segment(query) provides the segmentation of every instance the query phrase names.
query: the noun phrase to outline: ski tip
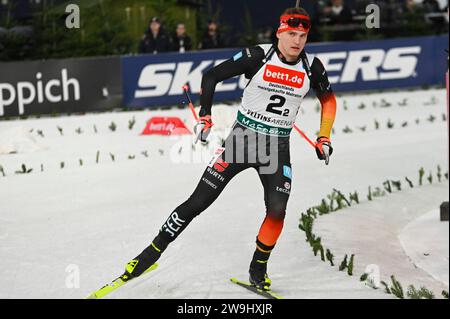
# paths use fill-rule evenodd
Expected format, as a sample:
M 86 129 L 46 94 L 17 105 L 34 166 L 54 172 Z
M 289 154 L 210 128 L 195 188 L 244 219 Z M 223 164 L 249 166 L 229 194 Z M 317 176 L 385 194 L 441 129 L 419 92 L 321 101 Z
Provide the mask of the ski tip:
M 105 293 L 105 287 L 102 288 L 92 293 L 85 297 L 85 299 L 100 299 L 105 295 L 107 294 L 107 292 Z
M 243 285 L 250 286 L 251 284 L 245 281 L 240 280 L 237 278 L 233 278 L 235 277 L 231 278 L 230 277 L 230 281 L 233 283 Z
M 238 284 L 242 284 L 249 285 L 249 284 L 240 280 L 236 278 L 230 278 L 230 281 L 233 283 Z

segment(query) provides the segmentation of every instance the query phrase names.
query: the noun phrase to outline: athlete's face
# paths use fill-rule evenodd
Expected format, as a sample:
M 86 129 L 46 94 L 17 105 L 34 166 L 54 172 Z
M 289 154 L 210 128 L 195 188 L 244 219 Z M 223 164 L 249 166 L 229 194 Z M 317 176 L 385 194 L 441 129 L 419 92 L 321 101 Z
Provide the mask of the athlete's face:
M 299 55 L 304 48 L 307 40 L 307 33 L 300 31 L 290 30 L 276 35 L 279 40 L 278 48 L 281 52 L 288 61 L 296 61 Z

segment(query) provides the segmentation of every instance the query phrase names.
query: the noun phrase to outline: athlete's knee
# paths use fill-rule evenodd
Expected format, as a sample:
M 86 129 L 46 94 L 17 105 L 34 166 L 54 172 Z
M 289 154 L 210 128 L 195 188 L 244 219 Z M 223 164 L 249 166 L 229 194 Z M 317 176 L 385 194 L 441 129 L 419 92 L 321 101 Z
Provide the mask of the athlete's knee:
M 277 203 L 275 204 L 269 205 L 266 212 L 267 216 L 275 220 L 284 220 L 286 215 L 286 206 L 282 203 Z
M 279 211 L 273 212 L 267 212 L 267 217 L 271 218 L 272 220 L 279 221 L 284 221 L 286 214 L 286 212 L 284 211 Z

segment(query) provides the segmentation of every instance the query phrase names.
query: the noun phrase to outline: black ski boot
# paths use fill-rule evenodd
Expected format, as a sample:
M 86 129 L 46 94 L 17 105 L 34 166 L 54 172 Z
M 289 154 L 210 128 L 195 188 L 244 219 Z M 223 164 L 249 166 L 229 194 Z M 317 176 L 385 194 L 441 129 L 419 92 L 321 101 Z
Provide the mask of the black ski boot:
M 255 267 L 250 266 L 249 273 L 249 282 L 256 287 L 262 290 L 270 290 L 271 281 L 267 274 L 266 269 L 266 265 L 265 263 L 263 268 L 259 265 Z
M 154 240 L 151 245 L 147 247 L 144 251 L 132 260 L 127 263 L 124 275 L 128 280 L 135 278 L 152 270 L 157 267 L 156 262 L 161 256 L 161 255 L 168 245 L 168 243 L 163 240 L 159 234 Z
M 256 249 L 252 260 L 249 269 L 249 282 L 253 285 L 260 289 L 265 290 L 270 290 L 271 281 L 267 274 L 267 265 L 270 253 L 260 251 L 259 249 Z

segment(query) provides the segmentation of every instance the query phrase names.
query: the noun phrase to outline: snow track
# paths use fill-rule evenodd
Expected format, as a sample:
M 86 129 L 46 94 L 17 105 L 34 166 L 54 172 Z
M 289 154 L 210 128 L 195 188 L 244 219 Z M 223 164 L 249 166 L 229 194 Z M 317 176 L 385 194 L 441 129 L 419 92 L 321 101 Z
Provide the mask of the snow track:
M 83 298 L 122 272 L 126 263 L 150 243 L 170 212 L 192 193 L 205 167 L 201 161 L 174 164 L 176 156 L 193 150 L 177 138 L 139 135 L 150 116 L 178 116 L 187 122 L 188 128 L 192 124 L 189 110 L 114 113 L 0 122 L 0 134 L 19 126 L 25 128 L 44 149 L 24 149 L 16 154 L 0 155 L 0 163 L 7 177 L 0 176 L 0 274 L 4 280 L 0 290 L 0 298 Z M 421 91 L 345 96 L 338 98 L 339 105 L 333 140 L 335 151 L 328 166 L 317 160 L 314 150 L 298 135 L 292 136 L 293 187 L 288 205 L 284 231 L 273 254 L 269 268 L 274 289 L 286 298 L 390 298 L 383 291 L 369 289 L 360 283 L 356 275 L 352 278 L 315 258 L 298 227 L 300 213 L 315 205 L 335 187 L 345 193 L 356 191 L 366 194 L 368 185 L 378 186 L 387 178 L 398 179 L 416 174 L 420 166 L 430 171 L 440 164 L 446 172 L 447 162 L 447 122 L 442 121 L 441 116 L 446 111 L 444 90 Z M 256 235 L 265 215 L 262 187 L 255 172 L 248 169 L 233 179 L 215 203 L 196 219 L 163 256 L 157 270 L 111 294 L 110 298 L 254 298 L 258 297 L 228 282 L 231 277 L 246 278 Z M 319 126 L 320 114 L 315 111 L 316 101 L 307 99 L 296 123 L 312 138 Z M 74 269 L 79 269 L 79 287 L 71 288 Z M 34 170 L 29 174 L 14 174 L 23 164 Z M 213 136 L 209 153 L 220 143 L 220 136 Z M 383 99 L 392 103 L 392 107 L 373 106 L 373 102 L 379 103 Z M 388 118 L 396 124 L 392 130 L 385 127 Z M 341 132 L 347 125 L 355 131 L 351 135 Z M 381 203 L 381 208 L 390 209 L 388 197 Z M 135 117 L 136 123 L 132 130 L 128 129 L 129 120 Z M 114 133 L 108 127 L 114 120 L 118 129 Z M 408 106 L 398 105 L 406 96 L 408 100 Z M 440 194 L 441 189 L 430 189 L 431 194 Z M 376 131 L 373 122 L 380 121 L 380 128 Z M 95 163 L 97 151 L 100 151 L 99 164 Z M 433 122 L 425 120 L 431 115 L 437 119 Z M 357 109 L 363 101 L 366 105 L 364 109 Z M 356 128 L 367 125 L 365 132 Z M 405 283 L 414 282 L 409 278 L 404 278 Z M 63 135 L 58 131 L 57 126 L 63 128 Z M 205 151 L 205 162 L 210 158 Z M 347 110 L 342 109 L 345 99 Z M 75 133 L 79 127 L 83 134 Z M 375 243 L 381 247 L 388 243 Z M 400 127 L 407 120 L 408 126 Z M 40 129 L 45 137 L 37 134 Z

